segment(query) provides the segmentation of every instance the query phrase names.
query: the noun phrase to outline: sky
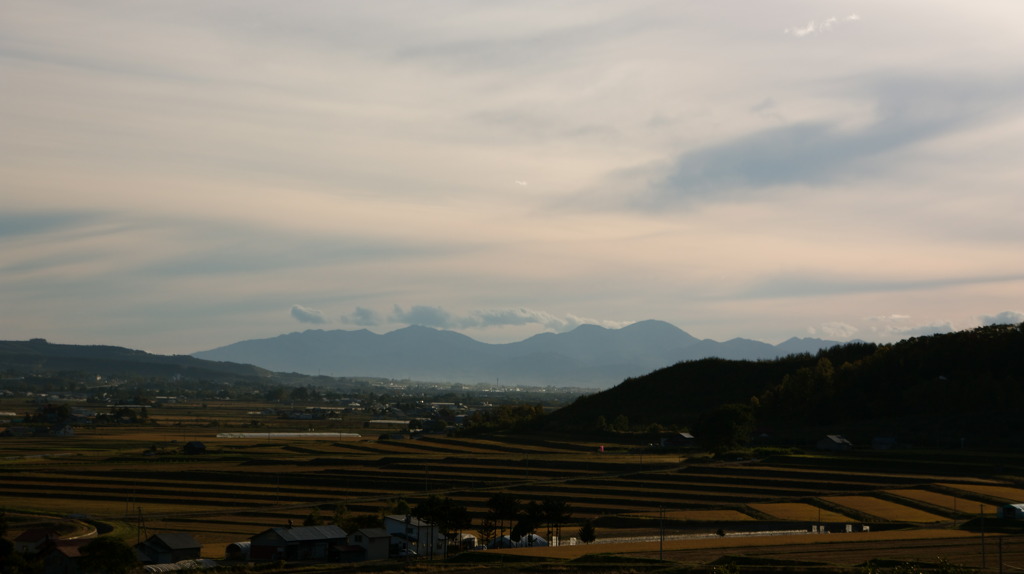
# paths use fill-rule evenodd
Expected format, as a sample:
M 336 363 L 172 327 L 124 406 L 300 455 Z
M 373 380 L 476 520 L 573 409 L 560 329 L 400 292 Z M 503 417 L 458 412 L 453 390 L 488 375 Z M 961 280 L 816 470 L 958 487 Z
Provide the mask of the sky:
M 772 2 L 455 0 L 414 1 L 0 0 L 0 339 L 125 346 L 156 353 L 183 354 L 305 329 L 368 329 L 380 334 L 412 324 L 453 330 L 495 344 L 590 323 L 615 329 L 647 318 L 667 321 L 702 339 L 752 338 L 775 344 L 793 336 L 880 342 L 1024 319 L 1024 10 L 1022 2 L 782 0 Z

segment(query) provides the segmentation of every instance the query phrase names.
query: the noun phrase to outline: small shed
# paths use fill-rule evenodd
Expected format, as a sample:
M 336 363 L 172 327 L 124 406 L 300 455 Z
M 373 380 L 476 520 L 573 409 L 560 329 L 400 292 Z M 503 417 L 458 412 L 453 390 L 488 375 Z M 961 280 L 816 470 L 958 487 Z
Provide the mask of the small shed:
M 225 560 L 249 560 L 251 544 L 249 541 L 241 541 L 239 542 L 235 542 L 228 545 L 225 550 Z
M 691 447 L 696 445 L 696 439 L 691 433 L 685 432 L 680 432 L 665 436 L 660 439 L 660 445 L 663 447 Z
M 1024 519 L 1024 503 L 1015 503 L 1011 504 L 1006 504 L 1000 507 L 998 511 L 998 518 L 1011 519 L 1017 520 Z

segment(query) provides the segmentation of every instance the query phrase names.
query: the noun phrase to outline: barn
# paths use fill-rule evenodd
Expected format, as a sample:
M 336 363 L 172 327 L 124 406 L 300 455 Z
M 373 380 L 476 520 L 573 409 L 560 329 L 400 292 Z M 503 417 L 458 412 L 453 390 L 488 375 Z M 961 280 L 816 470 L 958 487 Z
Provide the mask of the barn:
M 141 562 L 145 564 L 161 564 L 172 563 L 184 560 L 200 558 L 202 545 L 194 539 L 191 534 L 178 532 L 157 533 L 134 547 Z
M 327 526 L 277 527 L 262 532 L 250 538 L 250 559 L 255 560 L 324 560 L 332 557 L 331 547 L 345 545 L 347 536 L 344 530 L 334 525 Z

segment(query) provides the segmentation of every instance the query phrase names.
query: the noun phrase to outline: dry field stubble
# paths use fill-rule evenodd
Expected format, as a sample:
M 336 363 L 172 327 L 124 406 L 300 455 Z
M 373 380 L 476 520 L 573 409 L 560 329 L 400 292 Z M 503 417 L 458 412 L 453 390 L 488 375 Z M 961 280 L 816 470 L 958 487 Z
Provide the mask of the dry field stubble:
M 861 513 L 876 517 L 884 521 L 915 523 L 929 523 L 942 522 L 948 520 L 944 517 L 890 501 L 871 496 L 853 495 L 855 496 L 830 496 L 820 497 L 826 501 L 844 507 L 849 508 Z
M 747 504 L 750 508 L 782 520 L 809 522 L 850 522 L 854 520 L 844 515 L 806 503 L 753 503 Z
M 993 516 L 997 511 L 997 506 L 990 504 L 986 504 L 975 500 L 962 498 L 949 494 L 920 489 L 900 489 L 884 491 L 894 496 L 920 502 L 946 511 L 950 513 L 973 515 L 979 514 Z
M 853 568 L 874 559 L 935 563 L 941 560 L 974 568 L 997 569 L 1000 561 L 1006 570 L 1024 570 L 1024 536 L 990 536 L 983 540 L 979 534 L 947 529 L 913 529 L 881 532 L 866 532 L 839 534 L 812 534 L 781 536 L 720 537 L 689 540 L 621 544 L 595 544 L 553 548 L 511 549 L 489 551 L 516 555 L 568 559 L 574 559 L 589 554 L 612 554 L 651 559 L 661 558 L 684 564 L 707 564 L 725 555 L 804 562 Z
M 110 427 L 80 430 L 75 438 L 40 437 L 0 440 L 0 506 L 56 515 L 83 513 L 110 520 L 134 520 L 142 513 L 148 531 L 193 531 L 209 557 L 221 557 L 224 545 L 291 520 L 298 524 L 316 506 L 328 517 L 336 504 L 345 504 L 350 511 L 376 513 L 400 497 L 414 504 L 432 493 L 464 501 L 478 520 L 486 511 L 486 500 L 496 492 L 511 492 L 525 502 L 548 494 L 566 497 L 573 506 L 575 519 L 633 517 L 617 527 L 622 533 L 643 534 L 643 527 L 663 511 L 666 519 L 707 529 L 720 522 L 758 522 L 742 510 L 748 507 L 781 520 L 817 521 L 818 508 L 793 500 L 822 495 L 839 496 L 850 490 L 887 490 L 899 496 L 902 485 L 938 482 L 932 477 L 864 472 L 834 472 L 821 468 L 763 464 L 685 465 L 678 454 L 630 453 L 627 445 L 606 445 L 606 453 L 598 453 L 599 442 L 515 442 L 439 437 L 413 441 L 379 441 L 375 437 L 258 439 L 218 438 L 217 433 L 246 431 L 253 414 L 219 404 L 216 408 L 180 407 L 163 420 L 192 421 L 178 426 Z M 805 546 L 804 555 L 822 555 L 822 541 L 863 543 L 843 533 L 798 543 L 796 538 L 740 542 L 733 538 L 671 543 L 672 555 L 689 561 L 730 552 L 782 552 L 780 546 Z M 946 518 L 858 493 L 859 498 L 875 500 L 870 507 L 849 498 L 836 501 L 891 521 L 930 522 Z M 1012 486 L 987 484 L 984 479 L 945 477 L 945 484 L 956 489 L 991 487 L 977 496 L 1013 496 Z M 894 531 L 873 533 L 863 554 L 912 544 Z M 307 431 L 310 423 L 261 419 L 259 430 L 270 432 Z M 184 456 L 180 446 L 189 440 L 202 440 L 209 450 L 205 456 Z M 362 430 L 355 421 L 333 422 L 318 431 L 347 432 Z M 612 552 L 615 547 L 601 544 L 556 552 Z M 821 510 L 821 521 L 838 522 L 849 519 Z M 616 530 L 599 527 L 599 537 L 617 537 Z M 625 551 L 644 554 L 644 546 L 631 546 Z M 166 416 L 154 408 L 153 417 Z

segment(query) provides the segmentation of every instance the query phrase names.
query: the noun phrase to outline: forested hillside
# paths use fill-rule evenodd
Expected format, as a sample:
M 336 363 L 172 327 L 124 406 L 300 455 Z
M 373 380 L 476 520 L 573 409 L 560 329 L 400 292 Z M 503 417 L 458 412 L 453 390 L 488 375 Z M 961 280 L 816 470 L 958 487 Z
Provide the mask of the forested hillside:
M 203 360 L 188 356 L 176 356 L 157 355 L 121 347 L 101 345 L 71 345 L 50 343 L 42 339 L 33 339 L 28 341 L 0 341 L 0 370 L 13 374 L 51 373 L 75 371 L 106 376 L 157 376 L 164 377 L 181 376 L 193 379 L 240 380 L 260 380 L 272 375 L 269 371 L 251 365 Z
M 606 391 L 578 399 L 575 403 L 551 415 L 546 421 L 549 428 L 596 430 L 603 424 L 627 421 L 632 431 L 653 424 L 691 429 L 701 416 L 725 404 L 749 405 L 759 428 L 828 427 L 839 429 L 877 421 L 905 432 L 911 425 L 944 426 L 949 434 L 965 433 L 988 440 L 1015 440 L 1018 434 L 1024 435 L 1020 406 L 1024 397 L 1024 324 L 987 326 L 967 331 L 909 339 L 890 345 L 859 343 L 836 346 L 813 355 L 796 355 L 776 360 L 755 362 L 712 359 L 680 363 L 623 383 Z

